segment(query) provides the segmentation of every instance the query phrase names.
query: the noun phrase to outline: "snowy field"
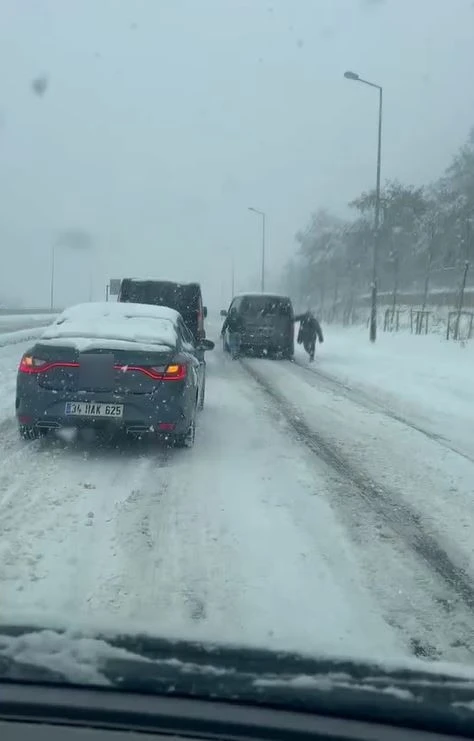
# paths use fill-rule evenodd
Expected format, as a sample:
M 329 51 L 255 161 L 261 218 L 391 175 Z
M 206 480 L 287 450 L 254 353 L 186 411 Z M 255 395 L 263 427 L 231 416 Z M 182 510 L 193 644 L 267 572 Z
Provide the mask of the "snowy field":
M 0 314 L 0 334 L 7 332 L 11 332 L 18 330 L 28 329 L 34 327 L 44 327 L 53 321 L 54 316 L 50 314 L 34 314 L 6 315 Z
M 0 347 L 3 347 L 35 339 L 40 336 L 46 326 L 47 326 L 54 320 L 54 315 L 33 315 L 0 315 Z M 0 379 L 2 372 L 0 367 Z
M 153 630 L 157 633 L 371 657 L 409 656 L 472 663 L 474 655 L 474 442 L 469 434 L 474 398 L 469 379 L 473 351 L 432 338 L 382 335 L 376 347 L 369 345 L 365 331 L 329 328 L 315 363 L 309 366 L 299 347 L 295 362 L 255 359 L 232 362 L 219 348 L 209 354 L 206 407 L 199 417 L 196 444 L 192 450 L 165 450 L 152 442 L 126 442 L 118 448 L 47 440 L 28 443 L 18 440 L 14 417 L 15 370 L 26 342 L 0 347 L 0 603 L 1 619 L 38 617 Z

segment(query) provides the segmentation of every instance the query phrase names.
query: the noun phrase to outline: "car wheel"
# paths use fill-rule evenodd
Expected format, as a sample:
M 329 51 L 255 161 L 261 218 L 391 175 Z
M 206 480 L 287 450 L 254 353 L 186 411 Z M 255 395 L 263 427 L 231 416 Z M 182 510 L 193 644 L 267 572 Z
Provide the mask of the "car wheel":
M 196 425 L 194 416 L 186 433 L 175 437 L 175 447 L 180 448 L 191 448 L 194 446 L 195 438 Z
M 294 347 L 292 346 L 288 346 L 283 350 L 282 357 L 287 360 L 292 360 L 294 356 Z
M 19 425 L 19 433 L 22 439 L 27 440 L 34 440 L 38 439 L 46 434 L 46 430 L 37 427 L 32 425 L 25 425 L 21 424 L 23 425 Z

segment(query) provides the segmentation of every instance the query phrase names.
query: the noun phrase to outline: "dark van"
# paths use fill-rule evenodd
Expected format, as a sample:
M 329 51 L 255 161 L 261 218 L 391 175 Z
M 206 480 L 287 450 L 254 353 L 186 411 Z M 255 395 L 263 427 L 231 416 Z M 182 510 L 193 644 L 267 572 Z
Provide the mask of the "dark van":
M 242 353 L 251 352 L 274 354 L 279 354 L 290 360 L 294 354 L 294 314 L 291 300 L 285 296 L 269 294 L 248 293 L 237 296 L 232 300 L 229 310 L 236 309 L 242 321 L 241 340 L 240 348 Z M 226 315 L 227 311 L 220 314 Z
M 126 302 L 165 306 L 174 309 L 180 313 L 197 343 L 206 336 L 204 326 L 204 319 L 207 315 L 207 309 L 203 304 L 200 283 L 179 283 L 168 281 L 145 279 L 126 278 L 121 281 L 121 285 L 118 297 L 118 302 Z

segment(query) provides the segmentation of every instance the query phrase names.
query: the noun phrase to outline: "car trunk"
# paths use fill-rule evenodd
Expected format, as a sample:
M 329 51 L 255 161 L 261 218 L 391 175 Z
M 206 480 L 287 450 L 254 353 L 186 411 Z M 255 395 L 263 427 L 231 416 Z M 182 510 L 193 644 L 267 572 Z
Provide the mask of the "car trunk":
M 134 351 L 114 351 L 98 350 L 79 353 L 71 348 L 44 348 L 36 347 L 34 356 L 53 364 L 38 375 L 38 385 L 44 389 L 68 392 L 110 392 L 120 394 L 141 394 L 152 393 L 163 381 L 152 377 L 149 373 L 162 374 L 173 359 L 173 351 L 149 353 Z

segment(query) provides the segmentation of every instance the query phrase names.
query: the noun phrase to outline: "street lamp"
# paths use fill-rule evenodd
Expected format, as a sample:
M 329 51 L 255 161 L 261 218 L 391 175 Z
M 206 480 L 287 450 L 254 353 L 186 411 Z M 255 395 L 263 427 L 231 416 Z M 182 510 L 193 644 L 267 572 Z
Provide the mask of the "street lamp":
M 55 269 L 55 254 L 56 242 L 53 242 L 51 249 L 51 264 L 50 287 L 50 306 L 52 312 L 54 308 L 54 291 Z
M 261 291 L 264 292 L 265 284 L 265 228 L 266 216 L 264 212 L 253 207 L 248 207 L 248 210 L 254 212 L 262 217 L 262 243 L 261 266 Z
M 378 135 L 377 164 L 374 227 L 373 259 L 372 274 L 371 301 L 370 334 L 370 341 L 374 343 L 376 339 L 377 323 L 377 264 L 379 240 L 380 208 L 380 186 L 381 164 L 382 121 L 382 111 L 383 91 L 381 86 L 361 78 L 358 74 L 351 71 L 347 71 L 343 74 L 346 79 L 353 80 L 377 89 L 379 93 Z

